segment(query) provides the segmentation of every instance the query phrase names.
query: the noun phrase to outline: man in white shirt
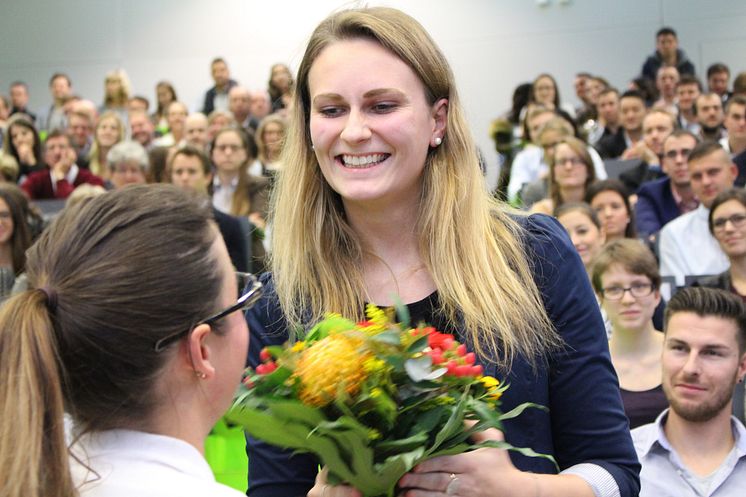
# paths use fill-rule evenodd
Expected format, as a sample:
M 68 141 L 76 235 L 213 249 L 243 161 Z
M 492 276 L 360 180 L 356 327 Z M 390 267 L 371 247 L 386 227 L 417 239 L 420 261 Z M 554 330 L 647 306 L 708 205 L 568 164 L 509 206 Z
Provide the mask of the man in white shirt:
M 718 194 L 732 187 L 738 174 L 737 169 L 726 151 L 716 142 L 705 142 L 697 145 L 689 155 L 688 164 L 691 187 L 700 202 L 698 209 L 682 215 L 665 225 L 660 233 L 659 251 L 662 276 L 675 276 L 677 286 L 685 286 L 686 276 L 696 276 L 717 274 L 729 268 L 728 260 L 721 250 L 717 242 L 710 233 L 708 225 L 709 208 Z
M 632 430 L 632 436 L 641 466 L 641 497 L 677 496 L 718 497 L 742 496 L 746 487 L 746 430 L 739 420 L 731 416 L 733 391 L 737 385 L 741 389 L 746 373 L 746 310 L 739 296 L 722 290 L 694 287 L 678 291 L 667 305 L 664 326 L 665 337 L 661 361 L 663 389 L 670 405 L 655 422 Z

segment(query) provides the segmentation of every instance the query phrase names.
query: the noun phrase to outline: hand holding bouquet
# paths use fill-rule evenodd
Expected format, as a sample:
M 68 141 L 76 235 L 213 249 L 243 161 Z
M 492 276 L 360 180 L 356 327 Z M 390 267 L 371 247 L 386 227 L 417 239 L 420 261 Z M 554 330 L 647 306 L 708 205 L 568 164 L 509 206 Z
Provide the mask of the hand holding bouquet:
M 483 375 L 482 366 L 475 364 L 475 356 L 451 336 L 423 326 L 409 328 L 405 309 L 400 312 L 401 324 L 392 323 L 381 309 L 368 305 L 366 322 L 355 323 L 336 315 L 330 315 L 307 333 L 304 340 L 264 349 L 261 354 L 262 364 L 248 374 L 227 419 L 243 426 L 250 435 L 277 446 L 315 454 L 328 469 L 328 481 L 333 484 L 346 483 L 360 490 L 365 496 L 394 495 L 397 481 L 420 461 L 441 455 L 456 454 L 482 447 L 498 447 L 518 450 L 526 455 L 546 457 L 527 449 L 516 449 L 504 442 L 470 443 L 470 435 L 491 426 L 501 430 L 501 421 L 518 415 L 527 407 L 541 407 L 526 403 L 507 413 L 500 413 L 498 400 L 507 387 L 494 378 Z M 463 428 L 466 420 L 475 421 L 469 429 Z

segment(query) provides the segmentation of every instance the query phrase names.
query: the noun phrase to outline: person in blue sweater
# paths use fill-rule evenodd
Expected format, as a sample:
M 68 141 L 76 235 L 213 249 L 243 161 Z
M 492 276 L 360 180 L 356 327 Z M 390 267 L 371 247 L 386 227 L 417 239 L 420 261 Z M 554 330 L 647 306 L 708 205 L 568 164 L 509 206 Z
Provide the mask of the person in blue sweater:
M 274 197 L 271 272 L 262 278 L 268 293 L 246 317 L 251 331 L 250 364 L 257 365 L 261 348 L 288 340 L 289 331 L 314 323 L 330 310 L 361 319 L 365 302 L 391 307 L 398 298 L 408 305 L 413 321 L 425 321 L 444 331 L 456 333 L 478 356 L 485 372 L 511 384 L 502 401 L 506 411 L 527 400 L 547 406 L 549 411 L 534 409 L 506 423 L 504 433 L 493 430 L 481 433 L 478 439 L 504 439 L 556 457 L 560 472 L 549 461 L 491 449 L 423 461 L 398 482 L 404 495 L 521 496 L 635 496 L 639 490 L 639 472 L 600 314 L 581 261 L 560 224 L 548 216 L 522 216 L 495 202 L 484 187 L 476 151 L 447 60 L 421 25 L 403 12 L 388 8 L 364 8 L 335 13 L 316 27 L 299 68 L 289 128 Z M 249 496 L 285 496 L 336 497 L 360 495 L 353 487 L 329 485 L 313 456 L 292 454 L 254 440 L 249 440 Z

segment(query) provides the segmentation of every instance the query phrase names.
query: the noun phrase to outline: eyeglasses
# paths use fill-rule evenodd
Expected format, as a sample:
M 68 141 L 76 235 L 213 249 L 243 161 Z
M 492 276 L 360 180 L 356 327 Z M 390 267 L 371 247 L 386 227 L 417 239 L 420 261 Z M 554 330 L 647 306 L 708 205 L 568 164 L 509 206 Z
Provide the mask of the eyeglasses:
M 731 223 L 734 228 L 742 228 L 746 222 L 746 214 L 734 214 L 730 216 L 723 218 L 717 218 L 712 221 L 714 231 L 721 231 L 725 229 L 727 221 Z
M 250 309 L 259 299 L 263 293 L 263 285 L 253 274 L 247 273 L 235 272 L 240 296 L 234 304 L 227 308 L 209 317 L 198 322 L 195 327 L 201 324 L 211 324 L 239 310 L 244 311 Z M 169 344 L 178 340 L 191 331 L 194 327 L 188 330 L 181 331 L 158 340 L 155 344 L 154 349 L 156 352 L 160 352 L 166 348 Z
M 555 159 L 555 164 L 558 166 L 563 166 L 568 164 L 573 167 L 580 165 L 585 165 L 582 159 L 578 157 L 569 157 L 565 158 Z
M 686 149 L 674 150 L 670 150 L 667 152 L 665 152 L 664 156 L 669 159 L 676 159 L 679 155 L 679 154 L 683 156 L 684 160 L 688 158 L 692 150 L 693 149 L 688 149 L 684 148 Z
M 608 300 L 613 301 L 621 300 L 628 290 L 633 297 L 638 298 L 646 297 L 652 293 L 654 289 L 654 285 L 650 283 L 636 283 L 627 288 L 623 287 L 615 286 L 602 289 L 602 296 Z
M 229 150 L 234 153 L 244 148 L 240 145 L 230 144 L 223 144 L 221 145 L 215 145 L 214 149 L 221 152 L 225 152 Z

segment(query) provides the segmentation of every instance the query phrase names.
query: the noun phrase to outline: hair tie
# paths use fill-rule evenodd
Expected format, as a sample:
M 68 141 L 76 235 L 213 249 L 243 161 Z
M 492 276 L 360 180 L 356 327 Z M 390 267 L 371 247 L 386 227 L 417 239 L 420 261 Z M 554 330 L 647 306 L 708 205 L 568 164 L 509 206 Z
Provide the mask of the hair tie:
M 46 286 L 39 288 L 45 294 L 46 306 L 50 312 L 54 312 L 57 307 L 57 296 L 56 292 L 52 289 Z

